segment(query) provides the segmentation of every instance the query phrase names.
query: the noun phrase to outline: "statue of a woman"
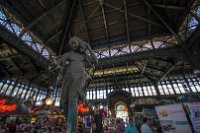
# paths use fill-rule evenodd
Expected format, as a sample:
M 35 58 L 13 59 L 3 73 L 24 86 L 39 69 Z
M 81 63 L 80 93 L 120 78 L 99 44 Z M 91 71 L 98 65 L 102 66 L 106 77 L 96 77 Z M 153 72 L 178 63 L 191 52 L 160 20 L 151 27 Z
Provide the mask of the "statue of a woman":
M 85 92 L 84 94 L 87 79 L 89 78 L 85 70 L 85 66 L 87 63 L 90 64 L 97 63 L 97 59 L 89 44 L 85 42 L 83 42 L 80 38 L 76 37 L 72 37 L 69 42 L 69 45 L 71 50 L 68 52 L 62 55 L 60 59 L 56 62 L 62 67 L 66 67 L 67 65 L 67 68 L 62 69 L 67 71 L 63 71 L 63 77 L 61 86 L 62 92 L 61 101 L 61 105 L 64 110 L 65 116 L 67 120 L 67 133 L 72 133 L 75 129 L 77 113 L 77 102 L 78 98 L 86 99 L 85 98 Z

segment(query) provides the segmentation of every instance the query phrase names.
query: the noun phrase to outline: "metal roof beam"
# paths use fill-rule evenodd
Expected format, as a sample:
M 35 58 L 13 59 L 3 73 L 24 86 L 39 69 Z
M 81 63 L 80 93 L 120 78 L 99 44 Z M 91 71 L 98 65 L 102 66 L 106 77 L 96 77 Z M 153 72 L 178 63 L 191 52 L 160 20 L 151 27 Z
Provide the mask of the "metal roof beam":
M 45 44 L 46 44 L 59 35 L 65 30 L 63 28 L 61 29 L 49 37 L 45 42 Z
M 40 71 L 35 62 L 29 57 L 28 58 L 28 59 L 32 64 L 36 70 L 37 71 L 39 72 Z
M 160 72 L 165 72 L 165 70 L 158 68 L 147 65 L 146 67 L 150 69 L 156 70 Z
M 126 0 L 124 0 L 125 16 L 126 24 L 127 40 L 129 45 L 129 51 L 132 52 L 131 48 L 131 44 L 129 43 L 131 43 L 130 34 L 129 27 L 128 18 L 128 14 L 127 7 Z
M 112 46 L 118 46 L 124 44 L 128 44 L 127 37 L 123 37 L 121 38 L 115 39 L 111 39 L 108 41 L 102 38 L 100 38 L 96 40 L 92 43 L 91 44 L 92 49 L 97 49 L 106 48 L 107 46 L 111 46 L 112 49 Z M 135 38 L 132 36 L 130 36 L 130 41 L 132 42 L 136 42 L 140 41 L 149 40 L 149 39 L 148 35 L 144 35 L 144 36 L 137 37 Z M 159 35 L 152 35 L 151 38 L 158 38 L 162 37 L 161 38 L 169 35 L 168 33 L 164 34 L 166 33 L 158 33 L 161 35 L 157 36 Z M 124 36 L 124 34 L 118 34 L 118 36 Z M 162 42 L 165 43 L 169 43 L 167 42 Z
M 143 75 L 145 71 L 148 63 L 148 60 L 146 60 L 142 69 L 141 75 L 142 73 Z
M 125 78 L 129 77 L 130 79 L 130 77 L 137 78 L 138 77 L 139 79 L 140 73 L 138 72 L 132 72 L 130 73 L 124 73 L 113 75 L 115 74 L 110 75 L 106 75 L 96 76 L 93 77 L 93 80 L 98 80 L 112 78 L 115 76 L 116 78 L 127 77 Z
M 155 76 L 150 75 L 146 73 L 144 73 L 143 69 L 140 68 L 138 64 L 134 63 L 133 63 L 140 71 L 140 73 L 141 71 L 140 76 L 144 76 L 145 77 L 151 82 L 155 82 L 155 79 L 151 77 L 154 77 Z M 145 66 L 145 68 L 146 68 L 146 67 Z M 155 78 L 156 78 L 157 77 L 155 77 Z
M 0 67 L 4 74 L 8 77 L 10 77 L 10 75 L 7 69 L 5 69 L 5 68 L 0 62 Z M 1 75 L 0 78 L 3 78 Z
M 44 71 L 40 70 L 42 71 L 37 71 L 25 72 L 24 74 L 20 73 L 17 73 L 10 75 L 10 78 L 15 78 L 22 79 L 26 78 L 24 79 L 30 79 L 34 77 L 37 77 L 37 79 L 39 75 L 40 77 L 40 75 L 48 73 L 48 71 L 42 70 Z M 30 80 L 31 82 L 34 80 Z
M 0 61 L 9 60 L 13 58 L 16 58 L 21 56 L 21 54 L 11 54 L 13 55 L 5 56 L 1 57 L 0 60 Z
M 109 58 L 99 59 L 99 64 L 98 62 L 97 66 L 102 66 L 116 64 L 130 62 L 141 60 L 143 60 L 153 58 L 160 57 L 164 57 L 168 56 L 169 57 L 176 57 L 180 59 L 185 60 L 185 56 L 181 47 L 180 46 L 176 46 L 178 47 L 166 48 L 159 49 L 153 50 L 140 52 L 136 53 L 132 53 L 124 55 L 113 57 Z
M 160 25 L 160 23 L 155 22 L 151 20 L 149 20 L 145 18 L 139 16 L 133 13 L 129 13 L 127 14 L 135 18 L 142 20 L 142 21 L 150 23 L 159 27 L 162 27 L 163 29 L 163 25 Z M 119 8 L 113 6 L 106 3 L 104 3 L 105 5 L 109 7 L 117 10 L 124 13 L 125 11 Z
M 81 12 L 82 19 L 84 24 L 85 30 L 85 31 L 87 38 L 88 43 L 90 43 L 90 39 L 88 31 L 88 29 L 85 18 L 83 9 L 82 5 L 81 0 L 79 0 L 79 4 Z
M 102 0 L 100 0 L 100 4 L 102 12 L 104 25 L 106 33 L 107 40 L 109 40 L 108 26 L 107 24 L 105 12 L 104 5 L 104 1 Z M 101 2 L 102 2 L 102 3 L 101 4 Z
M 69 30 L 69 28 L 73 14 L 74 14 L 74 10 L 77 8 L 75 8 L 77 1 L 78 0 L 73 0 L 72 2 L 71 9 L 69 13 L 69 16 L 67 21 L 66 24 L 64 31 L 64 33 L 62 39 L 61 45 L 59 51 L 59 53 L 57 54 L 61 55 L 64 45 L 64 44 L 66 40 L 66 36 Z
M 193 32 L 186 41 L 186 43 L 184 45 L 186 48 L 190 50 L 190 48 L 191 50 L 194 45 L 198 45 L 198 43 L 200 40 L 200 23 Z
M 147 0 L 142 0 L 145 5 L 150 9 L 151 9 L 154 14 L 161 22 L 174 36 L 177 41 L 181 46 L 182 47 L 184 52 L 187 56 L 186 59 L 187 57 L 193 67 L 200 68 L 200 66 L 196 64 L 199 64 L 198 58 L 197 60 L 188 50 L 185 46 L 185 43 L 181 38 L 172 28 L 161 16 L 154 8 Z
M 179 62 L 178 62 L 171 67 L 160 77 L 158 81 L 160 81 L 166 77 L 172 70 L 176 68 L 176 67 Z
M 181 10 L 187 10 L 187 8 L 185 7 L 175 6 L 169 5 L 155 4 L 151 4 L 156 7 L 157 7 L 170 9 Z
M 151 35 L 151 23 L 148 23 L 148 35 L 150 42 L 151 45 L 154 50 L 155 48 Z M 148 11 L 148 19 L 150 19 L 151 12 L 149 8 Z
M 91 19 L 95 19 L 94 18 L 102 16 L 102 12 L 98 12 L 92 16 Z M 134 4 L 127 5 L 127 8 L 131 8 L 140 4 L 142 3 L 140 2 L 138 2 Z M 119 11 L 120 10 L 112 9 L 105 12 L 108 14 Z M 71 21 L 74 23 L 77 23 L 83 20 L 79 19 L 81 18 Z M 99 3 L 99 1 L 97 4 L 98 7 Z M 120 9 L 121 9 L 121 8 L 120 7 Z
M 200 69 L 200 51 L 199 47 L 200 41 L 200 24 L 198 24 L 198 25 L 191 35 L 187 38 L 184 44 L 184 46 L 186 49 L 190 54 L 195 63 L 195 66 L 193 67 Z
M 169 63 L 173 64 L 172 63 L 172 62 L 173 61 L 164 59 L 156 57 L 153 59 L 160 62 Z
M 11 59 L 13 62 L 15 64 L 22 74 L 24 73 L 24 71 L 17 62 L 14 58 L 11 58 Z M 12 50 L 11 46 L 8 45 L 8 47 L 12 54 L 14 54 L 13 50 Z
M 60 6 L 65 2 L 66 2 L 66 0 L 62 0 L 62 1 L 58 3 L 58 4 L 54 6 L 50 9 L 45 12 L 40 16 L 30 23 L 20 32 L 19 37 L 20 38 L 31 28 L 36 24 L 50 13 L 56 9 Z
M 13 34 L 5 28 L 4 27 L 0 25 L 0 38 L 1 38 L 6 42 L 13 47 L 18 51 L 24 54 L 38 62 L 40 62 L 40 63 L 44 68 L 48 69 L 48 67 L 50 64 L 50 62 L 44 57 L 39 53 L 38 53 L 35 51 L 30 47 L 26 44 L 20 39 Z

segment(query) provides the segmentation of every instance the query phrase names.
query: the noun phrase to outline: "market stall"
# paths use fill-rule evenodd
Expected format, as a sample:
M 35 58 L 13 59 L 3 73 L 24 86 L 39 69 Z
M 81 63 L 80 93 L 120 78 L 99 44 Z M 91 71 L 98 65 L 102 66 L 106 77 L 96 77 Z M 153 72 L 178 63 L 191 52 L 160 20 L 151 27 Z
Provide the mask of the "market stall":
M 0 119 L 1 133 L 5 132 L 9 130 L 15 131 L 16 132 L 24 130 L 29 131 L 31 127 L 30 118 L 30 114 L 28 108 L 19 100 L 13 97 L 7 96 L 3 94 L 0 94 Z M 21 128 L 23 127 L 21 125 L 23 124 L 26 123 L 26 127 Z
M 55 107 L 53 103 L 49 104 L 46 102 L 45 102 L 47 98 L 42 101 L 38 101 L 41 102 L 40 104 L 36 103 L 35 104 L 32 108 L 31 106 L 31 123 L 33 124 L 34 128 L 39 129 L 42 131 L 51 130 L 52 132 L 56 132 L 63 128 L 64 127 L 66 127 L 66 123 L 65 118 L 62 112 L 62 110 L 57 107 Z

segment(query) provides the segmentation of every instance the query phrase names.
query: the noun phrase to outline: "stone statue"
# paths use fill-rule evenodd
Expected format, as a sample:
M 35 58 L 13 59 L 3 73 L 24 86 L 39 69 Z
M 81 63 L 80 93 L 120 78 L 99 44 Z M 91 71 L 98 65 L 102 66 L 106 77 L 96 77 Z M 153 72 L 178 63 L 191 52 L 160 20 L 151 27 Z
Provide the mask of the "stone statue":
M 76 124 L 77 110 L 77 102 L 78 98 L 85 99 L 86 83 L 89 77 L 86 72 L 85 69 L 86 64 L 93 65 L 91 64 L 97 63 L 97 59 L 89 44 L 81 40 L 80 38 L 76 37 L 72 37 L 69 42 L 69 45 L 71 50 L 68 52 L 62 55 L 60 59 L 56 63 L 59 64 L 63 70 L 63 76 L 61 86 L 62 92 L 61 101 L 61 105 L 64 110 L 65 115 L 67 122 L 67 133 L 71 133 L 74 132 Z

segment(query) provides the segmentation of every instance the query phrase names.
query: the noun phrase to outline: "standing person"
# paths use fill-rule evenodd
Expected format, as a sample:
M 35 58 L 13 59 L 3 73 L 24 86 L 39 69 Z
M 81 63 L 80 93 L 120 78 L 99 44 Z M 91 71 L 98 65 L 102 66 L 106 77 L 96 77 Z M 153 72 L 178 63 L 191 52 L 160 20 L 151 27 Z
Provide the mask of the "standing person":
M 117 119 L 116 124 L 116 133 L 124 133 L 124 126 L 121 120 L 119 119 Z
M 162 128 L 160 124 L 158 124 L 156 131 L 156 133 L 163 133 Z
M 91 125 L 91 129 L 90 133 L 98 133 L 96 125 L 97 124 L 93 121 Z
M 141 128 L 141 133 L 153 133 L 152 129 L 150 128 L 152 125 L 152 120 L 149 118 L 144 117 L 143 120 L 143 124 Z
M 83 123 L 80 121 L 79 120 L 77 127 L 78 125 L 78 131 L 79 133 L 83 133 Z
M 8 124 L 8 128 L 10 132 L 11 133 L 15 133 L 16 131 L 17 124 L 13 121 L 10 121 L 12 122 Z
M 104 133 L 109 133 L 108 130 L 108 126 L 105 126 L 104 129 Z
M 131 117 L 129 120 L 129 124 L 128 125 L 125 129 L 125 133 L 139 133 L 136 126 L 135 125 L 135 119 L 134 121 Z

